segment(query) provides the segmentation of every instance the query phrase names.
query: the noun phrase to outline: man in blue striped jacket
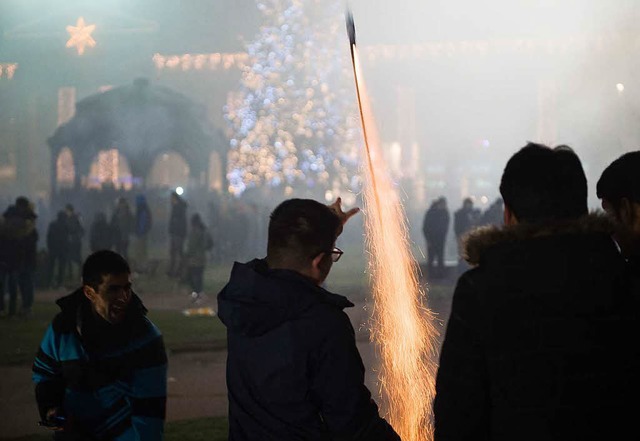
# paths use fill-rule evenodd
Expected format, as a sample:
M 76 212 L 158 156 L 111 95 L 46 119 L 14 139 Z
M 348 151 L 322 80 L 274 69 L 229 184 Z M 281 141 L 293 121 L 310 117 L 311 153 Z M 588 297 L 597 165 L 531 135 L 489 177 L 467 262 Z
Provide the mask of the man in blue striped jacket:
M 103 250 L 89 256 L 83 266 L 83 286 L 71 294 L 56 301 L 61 309 L 46 332 L 33 365 L 33 379 L 36 386 L 36 397 L 42 420 L 55 430 L 54 440 L 162 440 L 165 416 L 167 357 L 160 332 L 146 316 L 147 311 L 140 299 L 131 290 L 130 267 L 123 257 L 111 251 Z

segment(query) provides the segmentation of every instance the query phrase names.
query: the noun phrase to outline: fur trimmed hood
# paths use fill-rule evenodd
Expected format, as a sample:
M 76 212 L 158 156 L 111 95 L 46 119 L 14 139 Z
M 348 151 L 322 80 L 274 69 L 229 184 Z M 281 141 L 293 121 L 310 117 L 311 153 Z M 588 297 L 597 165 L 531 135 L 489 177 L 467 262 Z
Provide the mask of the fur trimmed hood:
M 504 227 L 480 227 L 468 233 L 463 239 L 463 258 L 471 265 L 478 265 L 486 252 L 493 247 L 503 244 L 510 243 L 562 234 L 605 234 L 612 235 L 615 230 L 615 223 L 604 212 L 594 212 L 576 220 L 560 221 L 552 223 L 538 224 L 521 224 Z

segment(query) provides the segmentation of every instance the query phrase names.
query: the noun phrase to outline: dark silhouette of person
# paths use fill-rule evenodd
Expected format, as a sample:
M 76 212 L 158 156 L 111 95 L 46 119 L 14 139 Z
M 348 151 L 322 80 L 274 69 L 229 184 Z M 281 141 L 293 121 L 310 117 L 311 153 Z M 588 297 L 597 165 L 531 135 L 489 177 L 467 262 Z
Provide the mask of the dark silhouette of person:
M 35 227 L 36 215 L 30 202 L 25 196 L 16 198 L 15 204 L 9 207 L 4 214 L 4 220 L 6 239 L 4 243 L 7 248 L 6 255 L 7 282 L 9 294 L 9 305 L 8 316 L 17 314 L 17 295 L 19 289 L 21 296 L 21 307 L 20 314 L 26 316 L 30 315 L 34 297 L 34 277 L 37 261 L 37 249 L 38 233 Z
M 128 258 L 128 252 L 131 232 L 133 231 L 134 219 L 129 203 L 123 196 L 117 200 L 115 209 L 111 219 L 111 225 L 114 238 L 114 247 L 116 252 L 120 254 L 126 259 Z
M 445 198 L 441 197 L 432 203 L 425 215 L 422 229 L 427 245 L 427 250 L 428 268 L 431 274 L 437 277 L 443 277 L 445 272 L 444 253 L 447 233 L 449 228 L 450 220 L 450 216 Z M 434 271 L 434 262 L 437 262 L 437 270 Z
M 184 246 L 187 235 L 187 204 L 176 192 L 172 192 L 170 198 L 171 208 L 169 224 L 170 247 L 169 252 L 169 263 L 167 275 L 171 277 L 177 277 L 181 275 L 181 268 L 184 251 Z
M 487 226 L 499 226 L 503 225 L 504 221 L 504 206 L 502 198 L 497 198 L 485 211 L 482 215 L 478 225 Z
M 634 269 L 640 277 L 640 151 L 633 151 L 623 155 L 611 163 L 603 172 L 597 184 L 597 195 L 602 201 L 602 208 L 616 221 L 617 227 L 615 237 L 623 255 L 634 265 Z
M 94 219 L 90 227 L 89 244 L 92 253 L 101 250 L 108 250 L 112 248 L 114 244 L 114 236 L 111 225 L 108 223 L 106 215 L 104 212 L 100 211 L 95 214 Z
M 85 232 L 79 215 L 75 210 L 73 204 L 66 204 L 65 211 L 67 215 L 68 241 L 67 262 L 70 276 L 73 277 L 73 263 L 78 267 L 78 277 L 80 276 L 82 264 L 82 239 Z
M 47 232 L 48 268 L 47 274 L 48 278 L 47 286 L 55 289 L 63 285 L 65 280 L 65 272 L 67 267 L 69 236 L 67 215 L 65 211 L 59 211 L 56 219 L 49 224 Z M 56 275 L 54 283 L 54 275 Z
M 161 333 L 146 315 L 147 311 L 139 297 L 133 292 L 130 267 L 123 257 L 110 250 L 102 250 L 90 255 L 82 267 L 82 285 L 70 294 L 57 300 L 60 312 L 55 316 L 44 335 L 32 367 L 35 395 L 41 419 L 53 426 L 55 440 L 140 440 L 159 441 L 163 439 L 167 389 L 167 357 Z
M 334 246 L 344 224 L 356 211 L 342 212 L 339 199 L 332 207 L 307 199 L 290 199 L 279 205 L 270 216 L 266 259 L 257 259 L 245 264 L 235 263 L 228 283 L 218 295 L 219 316 L 227 328 L 228 349 L 227 366 L 227 382 L 229 402 L 229 439 L 235 441 L 268 440 L 337 440 L 398 441 L 399 437 L 392 428 L 379 414 L 378 409 L 364 383 L 364 368 L 355 341 L 354 329 L 343 309 L 354 305 L 345 298 L 327 291 L 321 285 L 343 252 Z
M 510 158 L 503 172 L 500 188 L 505 207 L 505 226 L 485 228 L 471 233 L 465 245 L 465 255 L 473 267 L 458 279 L 440 357 L 434 405 L 435 440 L 516 440 L 527 441 L 624 439 L 636 431 L 637 403 L 639 392 L 638 367 L 640 363 L 640 348 L 636 341 L 640 330 L 636 300 L 626 263 L 612 238 L 616 225 L 604 214 L 588 214 L 586 177 L 578 156 L 565 145 L 554 149 L 538 144 L 529 144 Z
M 135 238 L 134 247 L 135 254 L 133 260 L 134 270 L 141 272 L 145 272 L 147 269 L 148 251 L 148 236 L 151 230 L 153 221 L 151 211 L 145 196 L 142 194 L 136 195 L 136 205 L 134 229 L 133 233 Z
M 185 254 L 187 269 L 187 277 L 191 292 L 192 301 L 197 302 L 202 299 L 203 289 L 203 277 L 205 268 L 207 261 L 207 252 L 211 250 L 213 246 L 213 242 L 211 236 L 207 230 L 199 214 L 195 213 L 191 218 L 186 255 Z
M 474 208 L 473 200 L 470 197 L 463 200 L 463 206 L 454 213 L 454 233 L 455 233 L 458 246 L 458 253 L 459 257 L 458 262 L 458 271 L 464 271 L 467 267 L 463 255 L 462 245 L 464 236 L 474 228 L 476 227 L 479 220 L 479 216 L 480 214 L 478 209 Z

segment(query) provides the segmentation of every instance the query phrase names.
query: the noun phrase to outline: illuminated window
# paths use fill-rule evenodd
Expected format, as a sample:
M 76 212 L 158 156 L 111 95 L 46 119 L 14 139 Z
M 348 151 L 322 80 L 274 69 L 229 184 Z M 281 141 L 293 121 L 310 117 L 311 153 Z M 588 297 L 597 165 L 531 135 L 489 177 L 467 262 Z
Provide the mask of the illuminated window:
M 64 147 L 60 152 L 57 158 L 56 164 L 57 184 L 58 188 L 69 188 L 73 187 L 75 178 L 75 166 L 72 152 L 68 147 Z

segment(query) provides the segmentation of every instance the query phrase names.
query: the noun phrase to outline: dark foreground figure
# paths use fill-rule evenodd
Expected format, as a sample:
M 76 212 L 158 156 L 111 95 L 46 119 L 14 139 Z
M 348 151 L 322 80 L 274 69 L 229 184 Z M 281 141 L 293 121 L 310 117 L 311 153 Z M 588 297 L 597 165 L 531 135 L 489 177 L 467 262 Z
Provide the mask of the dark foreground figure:
M 606 216 L 587 215 L 587 188 L 585 176 L 577 156 L 566 148 L 552 149 L 537 145 L 529 145 L 513 156 L 505 168 L 500 189 L 505 203 L 505 229 L 489 228 L 472 234 L 466 245 L 467 260 L 476 267 L 461 276 L 455 291 L 451 314 L 442 350 L 437 380 L 437 395 L 434 403 L 436 440 L 598 440 L 629 439 L 637 437 L 639 350 L 637 308 L 627 273 L 627 263 L 612 240 L 613 226 Z
M 267 259 L 234 265 L 229 283 L 218 295 L 219 315 L 228 330 L 227 382 L 229 397 L 229 441 L 346 440 L 378 441 L 400 439 L 387 422 L 379 416 L 377 407 L 364 383 L 364 367 L 356 346 L 354 331 L 344 308 L 354 306 L 346 298 L 329 292 L 321 287 L 333 264 L 343 253 L 334 245 L 344 223 L 355 211 L 343 213 L 338 202 L 330 207 L 311 200 L 292 199 L 284 202 L 273 211 L 270 222 Z
M 83 286 L 71 294 L 56 301 L 61 309 L 46 332 L 33 365 L 33 378 L 36 385 L 36 397 L 42 421 L 55 430 L 54 440 L 95 440 L 161 440 L 165 417 L 167 360 L 161 333 L 145 316 L 147 312 L 140 299 L 131 291 L 130 269 L 123 257 L 111 251 L 99 251 L 87 258 L 82 270 Z

